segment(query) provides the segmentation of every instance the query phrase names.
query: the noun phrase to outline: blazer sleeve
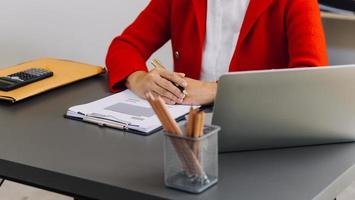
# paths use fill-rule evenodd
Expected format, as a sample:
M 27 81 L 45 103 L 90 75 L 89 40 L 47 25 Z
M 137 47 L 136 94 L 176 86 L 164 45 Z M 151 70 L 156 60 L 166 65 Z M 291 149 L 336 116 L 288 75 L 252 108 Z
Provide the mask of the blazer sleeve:
M 288 40 L 288 49 L 290 57 L 289 67 L 297 67 L 320 66 L 324 66 L 328 64 L 326 46 L 326 42 L 321 20 L 319 6 L 317 0 L 289 0 L 287 5 L 286 12 L 286 28 Z
M 151 0 L 147 7 L 143 10 L 133 23 L 124 30 L 122 34 L 113 40 L 109 48 L 106 58 L 106 65 L 108 72 L 110 91 L 115 92 L 125 89 L 125 79 L 132 73 L 138 71 L 147 71 L 146 61 L 151 55 L 153 53 L 163 45 L 170 39 L 170 0 Z

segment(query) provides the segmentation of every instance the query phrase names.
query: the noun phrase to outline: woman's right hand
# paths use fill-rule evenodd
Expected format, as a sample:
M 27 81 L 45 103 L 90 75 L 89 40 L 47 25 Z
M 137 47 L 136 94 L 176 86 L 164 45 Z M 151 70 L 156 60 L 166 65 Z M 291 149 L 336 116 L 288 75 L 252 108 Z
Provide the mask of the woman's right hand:
M 180 91 L 178 87 L 173 84 L 176 84 L 185 88 L 187 86 L 187 82 L 184 80 L 185 74 L 181 73 L 170 72 L 164 69 L 160 68 L 155 68 L 149 72 L 141 71 L 137 71 L 128 76 L 126 82 L 126 86 L 136 94 L 144 99 L 146 92 L 151 92 L 154 96 L 158 96 L 162 97 L 166 104 L 171 104 L 182 103 L 185 97 L 185 95 Z

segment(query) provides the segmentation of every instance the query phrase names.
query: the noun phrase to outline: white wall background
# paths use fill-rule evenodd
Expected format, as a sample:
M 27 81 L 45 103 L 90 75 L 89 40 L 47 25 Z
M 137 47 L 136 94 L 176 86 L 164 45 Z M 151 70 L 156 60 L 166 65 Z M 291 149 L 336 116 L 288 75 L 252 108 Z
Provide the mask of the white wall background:
M 328 19 L 323 19 L 323 23 L 326 34 L 327 39 L 328 53 L 329 61 L 331 65 L 342 64 L 355 64 L 355 20 Z
M 0 0 L 0 67 L 10 66 L 24 61 L 46 56 L 69 59 L 100 65 L 104 65 L 105 56 L 109 45 L 113 38 L 121 33 L 125 27 L 129 25 L 150 0 Z M 157 55 L 164 63 L 171 64 L 170 60 L 170 47 L 168 43 Z
M 104 65 L 104 61 L 107 49 L 112 39 L 116 36 L 121 33 L 124 28 L 132 22 L 132 21 L 147 4 L 150 0 L 34 0 L 0 0 L 0 68 L 36 58 L 46 56 L 70 59 L 100 65 Z M 328 51 L 331 64 L 344 64 L 355 63 L 355 21 L 324 20 L 324 23 L 328 41 Z M 171 55 L 170 44 L 168 44 L 154 57 L 159 57 L 166 65 L 171 65 Z

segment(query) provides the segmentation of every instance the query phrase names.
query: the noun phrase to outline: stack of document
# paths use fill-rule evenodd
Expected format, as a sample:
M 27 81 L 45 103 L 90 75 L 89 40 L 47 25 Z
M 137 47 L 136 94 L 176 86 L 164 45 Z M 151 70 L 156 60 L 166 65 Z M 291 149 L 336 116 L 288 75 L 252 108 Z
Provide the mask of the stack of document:
M 65 116 L 72 119 L 76 119 L 100 125 L 124 130 L 128 130 L 132 132 L 141 134 L 148 135 L 160 129 L 161 129 L 161 124 L 150 105 L 146 100 L 142 99 L 129 90 L 124 91 L 87 104 L 70 107 Z M 181 119 L 189 112 L 191 106 L 183 105 L 167 105 L 168 110 L 170 113 L 176 120 Z

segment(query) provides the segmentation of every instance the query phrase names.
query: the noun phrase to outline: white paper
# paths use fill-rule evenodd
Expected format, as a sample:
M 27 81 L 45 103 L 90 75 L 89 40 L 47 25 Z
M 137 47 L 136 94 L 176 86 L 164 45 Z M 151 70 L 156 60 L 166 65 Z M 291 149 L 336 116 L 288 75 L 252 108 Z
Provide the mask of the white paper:
M 158 128 L 162 125 L 161 124 L 158 118 L 155 114 L 148 101 L 145 100 L 137 96 L 129 90 L 124 91 L 87 104 L 85 104 L 71 107 L 67 112 L 67 116 L 80 117 L 89 116 L 111 120 L 115 122 L 119 122 L 127 124 L 128 128 L 146 133 Z M 188 113 L 190 109 L 190 106 L 184 105 L 167 105 L 168 110 L 172 117 L 176 119 Z

